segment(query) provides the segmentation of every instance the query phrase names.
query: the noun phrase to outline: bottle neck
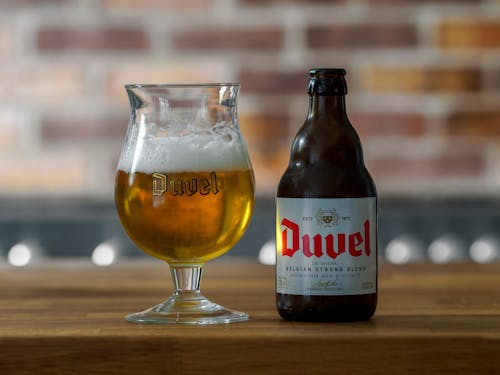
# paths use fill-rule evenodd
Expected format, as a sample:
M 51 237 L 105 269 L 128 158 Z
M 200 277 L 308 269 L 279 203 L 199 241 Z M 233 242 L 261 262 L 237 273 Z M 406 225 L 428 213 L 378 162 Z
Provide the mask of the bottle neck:
M 320 95 L 310 95 L 309 104 L 309 109 L 308 118 L 332 117 L 339 119 L 344 119 L 346 116 L 345 95 L 326 96 Z

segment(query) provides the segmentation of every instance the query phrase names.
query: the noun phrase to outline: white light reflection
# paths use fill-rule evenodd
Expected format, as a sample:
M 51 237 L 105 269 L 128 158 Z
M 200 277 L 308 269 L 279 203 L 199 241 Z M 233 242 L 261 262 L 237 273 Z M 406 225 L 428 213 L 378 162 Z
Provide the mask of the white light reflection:
M 466 246 L 464 242 L 457 238 L 451 235 L 444 235 L 435 239 L 429 246 L 428 251 L 428 255 L 432 262 L 439 264 L 443 264 L 453 262 L 464 260 L 466 257 Z
M 423 247 L 422 243 L 413 237 L 408 235 L 402 235 L 395 238 L 389 242 L 385 250 L 385 255 L 387 259 L 390 263 L 397 264 L 404 264 L 412 262 L 420 261 L 424 259 L 423 252 Z
M 273 240 L 268 240 L 262 247 L 259 252 L 258 259 L 260 263 L 271 266 L 276 264 L 276 248 L 275 241 Z
M 487 263 L 492 262 L 500 258 L 500 241 L 498 238 L 491 236 L 485 236 L 477 239 L 472 243 L 469 250 L 469 254 L 472 260 L 478 263 Z
M 11 248 L 8 253 L 7 258 L 9 264 L 16 267 L 23 267 L 29 264 L 33 257 L 33 252 L 31 248 L 26 244 L 22 243 L 18 243 Z
M 132 161 L 132 165 L 130 171 L 132 172 L 136 171 L 139 160 L 141 160 L 142 150 L 143 149 L 145 140 L 147 123 L 146 122 L 146 114 L 141 113 L 140 118 L 139 131 L 137 137 L 137 141 Z M 129 178 L 129 185 L 131 186 L 133 185 L 134 173 L 130 173 Z M 127 158 L 130 156 L 126 154 L 121 156 L 122 158 L 126 157 Z M 122 162 L 122 160 L 119 161 Z M 119 165 L 120 167 L 120 162 Z
M 91 257 L 93 263 L 98 266 L 104 267 L 112 265 L 116 261 L 117 252 L 114 246 L 105 242 L 98 245 L 93 251 Z

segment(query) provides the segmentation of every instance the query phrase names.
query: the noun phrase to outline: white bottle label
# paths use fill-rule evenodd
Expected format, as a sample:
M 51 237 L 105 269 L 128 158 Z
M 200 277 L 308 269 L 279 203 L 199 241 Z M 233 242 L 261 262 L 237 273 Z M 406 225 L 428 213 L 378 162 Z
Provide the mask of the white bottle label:
M 371 294 L 376 292 L 377 240 L 376 197 L 366 198 L 277 198 L 276 247 L 277 252 L 276 275 L 276 287 L 278 293 L 297 295 L 352 295 Z

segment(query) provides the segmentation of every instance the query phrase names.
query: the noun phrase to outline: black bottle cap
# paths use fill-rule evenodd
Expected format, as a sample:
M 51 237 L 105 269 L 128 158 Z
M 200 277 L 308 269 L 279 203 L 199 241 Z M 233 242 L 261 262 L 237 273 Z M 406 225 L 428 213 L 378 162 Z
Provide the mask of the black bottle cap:
M 345 69 L 331 68 L 314 68 L 309 70 L 310 79 L 308 89 L 308 94 L 311 95 L 313 94 L 323 96 L 333 96 L 346 95 L 348 91 L 347 88 L 347 84 L 345 78 L 346 73 Z
M 309 72 L 310 76 L 323 75 L 340 75 L 345 76 L 346 74 L 346 70 L 342 68 L 311 68 Z

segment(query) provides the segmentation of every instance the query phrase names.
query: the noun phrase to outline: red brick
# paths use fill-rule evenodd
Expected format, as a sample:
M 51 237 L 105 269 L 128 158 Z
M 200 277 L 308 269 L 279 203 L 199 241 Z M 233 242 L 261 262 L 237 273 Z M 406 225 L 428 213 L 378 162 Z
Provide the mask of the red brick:
M 370 161 L 370 169 L 376 178 L 391 179 L 406 178 L 410 179 L 433 178 L 468 177 L 482 175 L 485 170 L 485 159 L 478 153 L 463 153 L 459 155 L 443 155 L 427 158 L 410 158 L 399 155 L 385 159 L 375 159 Z
M 364 75 L 364 85 L 367 89 L 375 91 L 399 91 L 414 92 L 479 91 L 481 84 L 481 73 L 479 69 L 473 68 L 464 68 L 460 69 L 450 68 L 443 68 L 407 67 L 401 68 L 397 67 L 387 68 L 376 68 L 368 70 Z
M 0 69 L 0 97 L 1 99 L 16 100 L 20 101 L 28 99 L 41 103 L 64 99 L 68 100 L 81 98 L 84 93 L 85 85 L 85 78 L 83 72 L 79 69 L 64 65 L 53 64 L 49 66 L 45 66 L 41 65 L 25 68 L 13 67 L 9 69 Z
M 375 47 L 409 47 L 417 45 L 418 39 L 415 27 L 407 25 L 381 25 L 350 25 L 346 26 L 342 25 L 324 26 L 310 26 L 307 30 L 307 43 L 310 48 L 332 48 Z
M 105 116 L 101 117 L 89 116 L 79 117 L 75 116 L 57 117 L 47 117 L 42 119 L 41 128 L 42 137 L 44 142 L 79 142 L 83 141 L 98 142 L 113 140 L 121 140 L 124 138 L 128 124 L 128 113 L 115 116 Z
M 500 68 L 495 69 L 485 69 L 483 78 L 484 80 L 484 85 L 483 89 L 486 90 L 500 90 Z
M 289 117 L 281 114 L 270 114 L 263 113 L 259 114 L 246 114 L 238 115 L 242 133 L 247 144 L 260 153 L 273 153 L 277 144 L 287 142 L 289 133 Z
M 127 96 L 124 87 L 125 84 L 137 83 L 146 84 L 179 83 L 227 82 L 233 81 L 234 77 L 228 76 L 228 70 L 225 62 L 219 59 L 215 60 L 205 59 L 194 59 L 180 60 L 173 62 L 167 59 L 156 61 L 143 60 L 138 63 L 121 64 L 117 66 L 112 66 L 105 76 L 106 90 L 106 95 L 114 101 L 123 103 L 124 109 L 128 102 Z
M 403 6 L 411 6 L 426 5 L 424 6 L 433 5 L 442 5 L 442 4 L 459 6 L 466 4 L 466 5 L 471 4 L 480 4 L 482 0 L 368 0 L 368 4 L 375 6 L 380 5 Z
M 191 11 L 207 9 L 213 6 L 214 0 L 143 0 L 139 1 L 135 0 L 103 0 L 103 7 L 108 10 L 131 10 L 137 12 L 146 11 L 164 11 L 168 10 L 183 11 Z
M 392 137 L 396 136 L 419 137 L 424 135 L 427 131 L 426 122 L 422 114 L 414 113 L 351 113 L 349 116 L 351 122 L 361 138 L 366 137 Z
M 462 136 L 468 138 L 472 137 L 489 139 L 500 136 L 500 110 L 482 110 L 484 111 L 466 112 L 461 111 L 450 114 L 446 119 L 445 124 L 446 132 L 451 136 Z
M 279 94 L 299 93 L 306 95 L 309 76 L 307 71 L 295 72 L 285 72 L 281 71 L 277 72 L 269 71 L 256 71 L 243 69 L 240 75 L 240 81 L 242 85 L 242 90 L 248 93 Z
M 271 27 L 263 27 L 259 28 L 234 28 L 200 29 L 191 29 L 183 31 L 178 31 L 173 34 L 173 44 L 176 49 L 181 50 L 188 50 L 192 49 L 199 50 L 225 50 L 229 49 L 240 50 L 273 50 L 282 48 L 284 43 L 284 33 L 282 29 Z
M 239 3 L 243 5 L 254 6 L 262 6 L 283 5 L 287 5 L 291 4 L 298 5 L 331 5 L 346 4 L 349 0 L 239 0 Z
M 14 52 L 15 44 L 15 36 L 13 31 L 8 29 L 2 29 L 4 28 L 0 29 L 0 56 L 6 56 L 10 55 Z
M 282 112 L 274 112 L 268 113 L 269 108 L 266 103 L 265 105 L 257 107 L 255 112 L 239 115 L 239 119 L 241 126 L 243 135 L 248 148 L 254 171 L 256 182 L 256 188 L 259 194 L 275 194 L 277 184 L 288 163 L 290 148 L 289 125 L 290 117 Z M 284 103 L 275 103 L 280 108 Z
M 93 51 L 143 51 L 148 49 L 149 45 L 148 35 L 143 29 L 134 27 L 109 27 L 97 29 L 89 29 L 61 27 L 45 27 L 38 31 L 37 40 L 37 44 L 38 50 L 42 52 L 53 51 L 66 51 L 70 50 Z
M 500 47 L 500 21 L 457 19 L 451 19 L 442 22 L 437 28 L 437 44 L 444 49 L 469 49 L 496 48 Z
M 258 194 L 273 196 L 275 195 L 278 183 L 289 162 L 290 150 L 289 145 L 276 145 L 274 148 L 274 152 L 262 152 L 249 146 L 249 152 L 255 176 L 256 188 Z

